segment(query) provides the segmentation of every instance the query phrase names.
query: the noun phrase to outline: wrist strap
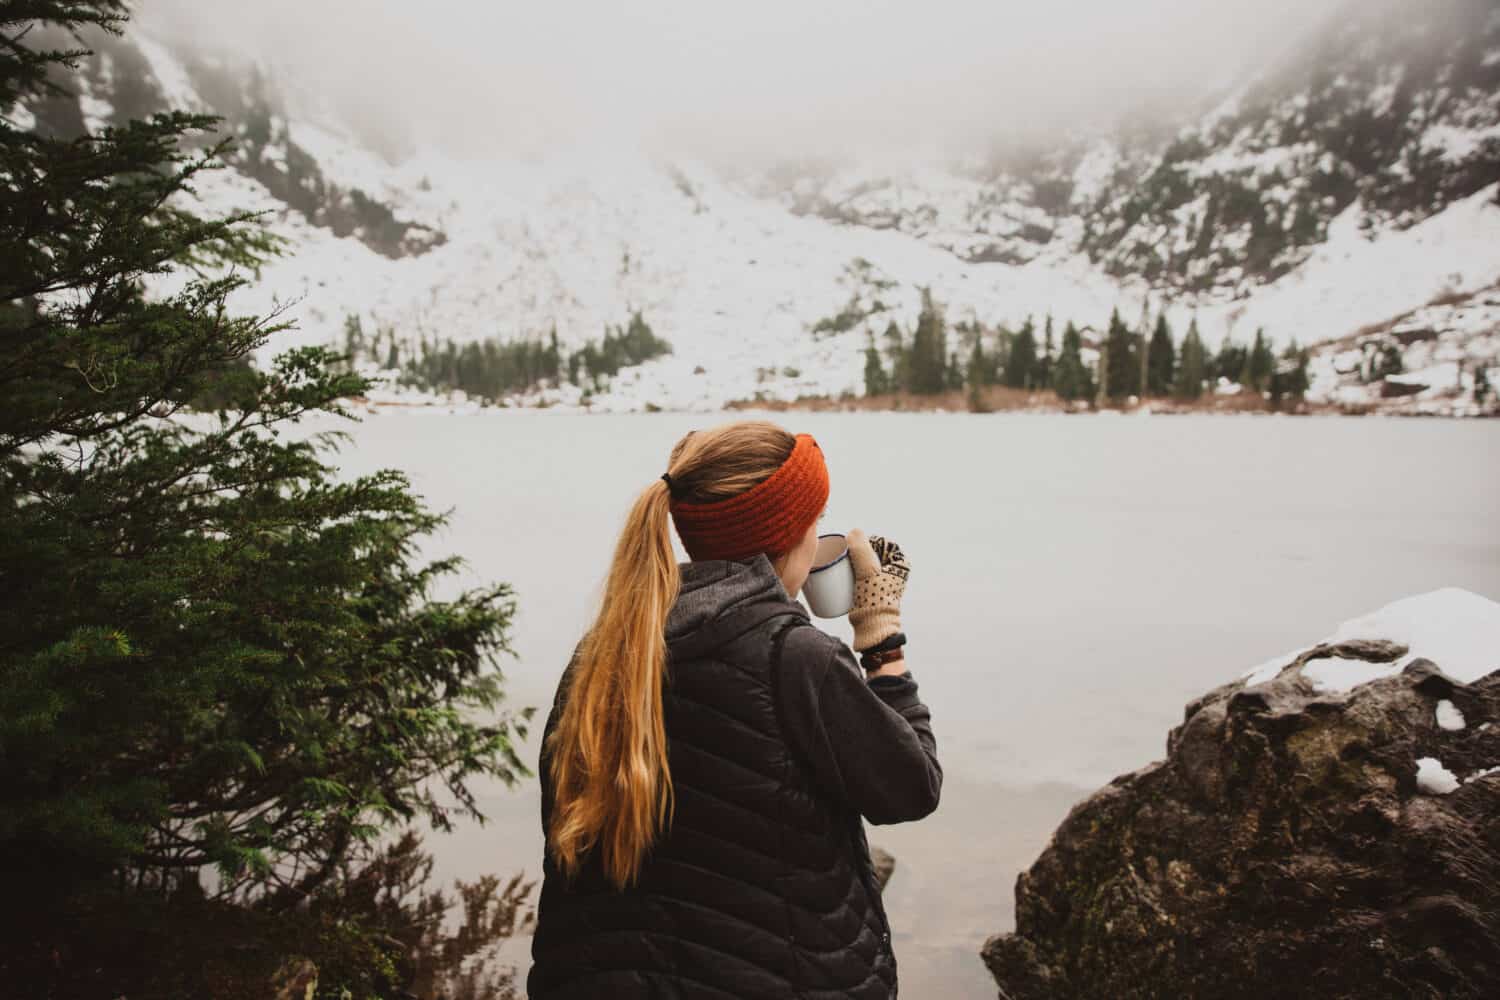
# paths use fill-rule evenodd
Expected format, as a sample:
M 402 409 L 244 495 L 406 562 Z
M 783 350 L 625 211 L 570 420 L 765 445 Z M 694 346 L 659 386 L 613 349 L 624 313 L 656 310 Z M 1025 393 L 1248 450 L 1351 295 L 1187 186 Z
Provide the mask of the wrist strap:
M 904 633 L 898 631 L 880 642 L 861 651 L 861 655 L 888 651 L 903 646 L 908 641 Z
M 904 660 L 904 649 L 900 646 L 888 650 L 870 651 L 862 655 L 860 661 L 861 665 L 866 672 L 872 672 L 891 662 Z

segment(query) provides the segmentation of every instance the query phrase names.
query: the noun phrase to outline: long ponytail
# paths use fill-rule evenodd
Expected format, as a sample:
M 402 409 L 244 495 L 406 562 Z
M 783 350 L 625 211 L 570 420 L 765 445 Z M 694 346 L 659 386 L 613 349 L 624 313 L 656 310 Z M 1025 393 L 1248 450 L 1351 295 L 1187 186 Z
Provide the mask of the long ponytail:
M 554 804 L 547 834 L 549 848 L 564 874 L 576 875 L 589 851 L 597 851 L 605 876 L 619 889 L 634 883 L 658 832 L 670 823 L 674 802 L 663 713 L 663 686 L 666 679 L 666 622 L 682 585 L 670 534 L 672 490 L 660 479 L 643 491 L 632 507 L 615 550 L 598 616 L 579 649 L 559 719 L 549 739 Z M 769 477 L 790 455 L 796 439 L 784 429 L 765 421 L 743 421 L 686 436 L 673 448 L 669 470 L 679 496 L 702 502 L 738 495 Z
M 665 622 L 680 589 L 680 576 L 669 533 L 669 489 L 659 480 L 636 499 L 616 548 L 597 621 L 583 640 L 561 717 L 555 729 L 551 773 L 557 799 L 547 839 L 559 866 L 570 875 L 576 872 L 589 849 L 597 849 L 606 875 L 617 888 L 633 883 L 657 830 L 669 821 L 673 803 L 663 715 L 663 683 L 666 665 Z

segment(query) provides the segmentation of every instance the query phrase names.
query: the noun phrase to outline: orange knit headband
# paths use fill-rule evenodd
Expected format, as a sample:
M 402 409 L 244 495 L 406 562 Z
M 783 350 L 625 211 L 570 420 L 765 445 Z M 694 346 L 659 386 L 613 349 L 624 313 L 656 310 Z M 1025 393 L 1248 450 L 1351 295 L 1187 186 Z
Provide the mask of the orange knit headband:
M 731 559 L 742 560 L 763 552 L 774 555 L 793 549 L 822 511 L 829 494 L 829 477 L 821 450 L 811 435 L 799 434 L 791 455 L 769 478 L 737 496 L 709 503 L 671 502 L 670 509 L 676 529 L 690 557 L 695 560 Z

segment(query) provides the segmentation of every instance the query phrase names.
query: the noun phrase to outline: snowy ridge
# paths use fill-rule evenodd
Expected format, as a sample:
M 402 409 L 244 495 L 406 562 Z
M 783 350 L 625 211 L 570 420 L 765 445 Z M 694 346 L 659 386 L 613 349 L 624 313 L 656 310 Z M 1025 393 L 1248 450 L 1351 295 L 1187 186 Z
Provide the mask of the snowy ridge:
M 392 329 L 406 352 L 420 342 L 557 337 L 574 348 L 639 310 L 675 351 L 622 374 L 590 403 L 595 409 L 716 409 L 731 401 L 862 392 L 863 347 L 893 319 L 910 330 L 926 287 L 956 320 L 1014 328 L 1030 317 L 1099 328 L 1114 307 L 1134 318 L 1147 295 L 1180 336 L 1194 316 L 1211 348 L 1224 336 L 1247 342 L 1261 326 L 1274 342 L 1331 343 L 1314 357 L 1312 399 L 1357 409 L 1455 413 L 1476 372 L 1500 366 L 1500 295 L 1471 295 L 1462 311 L 1433 316 L 1434 339 L 1402 344 L 1416 389 L 1396 401 L 1351 373 L 1352 336 L 1439 298 L 1487 290 L 1500 281 L 1500 183 L 1443 201 L 1448 177 L 1469 184 L 1500 144 L 1500 93 L 1456 99 L 1421 124 L 1412 141 L 1449 167 L 1424 212 L 1390 210 L 1396 195 L 1377 184 L 1315 220 L 1313 242 L 1283 239 L 1272 272 L 1252 275 L 1239 260 L 1255 245 L 1255 221 L 1209 205 L 1232 189 L 1275 212 L 1298 201 L 1324 175 L 1348 178 L 1349 166 L 1329 160 L 1329 122 L 1398 102 L 1427 107 L 1376 67 L 1374 90 L 1360 91 L 1341 77 L 1315 86 L 1263 81 L 1243 88 L 1158 151 L 1113 138 L 1081 138 L 1005 163 L 945 162 L 915 154 L 904 163 L 825 164 L 738 175 L 637 150 L 577 148 L 540 158 L 464 161 L 427 151 L 396 164 L 370 149 L 291 79 L 265 85 L 260 67 L 242 89 L 227 66 L 137 37 L 98 57 L 80 82 L 80 113 L 88 129 L 107 122 L 121 78 L 139 63 L 166 105 L 223 113 L 245 148 L 239 159 L 198 183 L 202 211 L 264 210 L 295 253 L 266 266 L 236 305 L 260 313 L 291 301 L 299 329 L 277 343 L 339 343 L 346 316 L 359 316 L 367 330 Z M 1130 256 L 1141 245 L 1185 255 L 1182 274 Z M 571 407 L 581 392 L 562 385 L 517 400 Z M 1210 215 L 1218 219 L 1206 252 L 1194 255 Z M 1180 279 L 1208 282 L 1186 291 Z

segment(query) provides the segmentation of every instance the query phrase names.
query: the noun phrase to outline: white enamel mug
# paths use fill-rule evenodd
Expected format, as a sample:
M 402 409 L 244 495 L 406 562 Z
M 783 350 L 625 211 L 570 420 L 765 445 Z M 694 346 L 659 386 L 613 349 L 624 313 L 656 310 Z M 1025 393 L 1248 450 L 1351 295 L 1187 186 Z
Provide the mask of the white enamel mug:
M 849 558 L 846 537 L 842 534 L 829 534 L 819 536 L 812 567 L 802 589 L 810 609 L 816 615 L 823 618 L 836 618 L 848 614 L 853 605 L 855 585 L 852 563 Z

